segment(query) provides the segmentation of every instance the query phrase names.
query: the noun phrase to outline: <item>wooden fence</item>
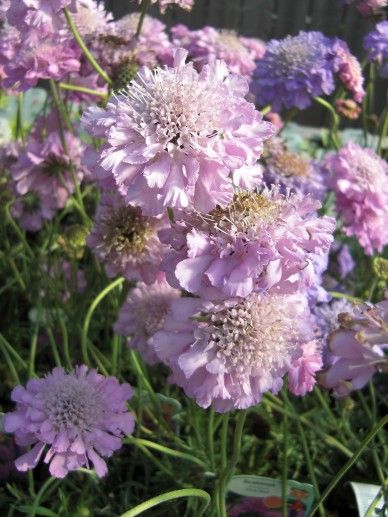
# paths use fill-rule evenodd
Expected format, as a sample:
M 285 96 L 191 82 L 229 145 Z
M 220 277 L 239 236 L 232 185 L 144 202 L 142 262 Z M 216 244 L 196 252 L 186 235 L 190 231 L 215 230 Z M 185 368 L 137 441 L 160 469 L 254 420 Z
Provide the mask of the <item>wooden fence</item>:
M 362 60 L 363 54 L 362 42 L 366 33 L 373 29 L 373 23 L 363 18 L 353 5 L 342 5 L 341 0 L 196 0 L 192 12 L 187 12 L 179 8 L 170 8 L 162 18 L 168 27 L 177 23 L 183 23 L 194 29 L 209 25 L 219 28 L 232 29 L 245 36 L 257 37 L 266 40 L 273 38 L 282 38 L 289 34 L 294 35 L 301 30 L 318 30 L 329 36 L 338 36 L 345 40 L 353 52 Z M 113 13 L 116 18 L 139 9 L 137 0 L 106 0 L 106 5 Z M 300 115 L 299 121 L 312 124 L 322 124 L 324 112 L 317 106 Z M 382 110 L 385 102 L 387 87 L 387 82 L 380 80 L 377 85 L 377 112 Z M 150 10 L 149 14 L 156 17 L 161 17 L 158 8 L 155 4 Z

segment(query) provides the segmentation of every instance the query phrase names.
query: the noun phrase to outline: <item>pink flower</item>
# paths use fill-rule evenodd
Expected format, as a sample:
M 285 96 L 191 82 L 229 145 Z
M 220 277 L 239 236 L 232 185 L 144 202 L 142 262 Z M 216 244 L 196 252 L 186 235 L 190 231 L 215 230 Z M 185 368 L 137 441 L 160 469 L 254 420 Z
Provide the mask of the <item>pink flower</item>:
M 165 322 L 164 329 L 155 335 L 153 341 L 156 353 L 172 370 L 171 381 L 182 387 L 187 395 L 194 398 L 201 407 L 213 405 L 216 411 L 223 412 L 233 409 L 243 409 L 259 403 L 265 391 L 277 393 L 283 384 L 283 377 L 292 366 L 293 362 L 303 355 L 302 345 L 312 338 L 312 329 L 307 299 L 300 293 L 289 295 L 270 295 L 266 296 L 255 293 L 244 299 L 231 299 L 218 303 L 214 303 L 192 298 L 184 298 L 174 301 Z
M 205 26 L 203 29 L 192 31 L 183 25 L 177 25 L 171 29 L 173 43 L 177 46 L 185 48 L 188 51 L 190 60 L 192 60 L 199 71 L 203 68 L 203 66 L 218 59 L 223 60 L 226 64 L 231 72 L 244 76 L 249 81 L 255 68 L 256 64 L 256 60 L 262 58 L 265 52 L 265 45 L 262 41 L 252 38 L 239 37 L 234 31 L 228 30 L 218 30 L 210 26 Z
M 317 256 L 325 258 L 329 250 L 335 225 L 334 218 L 317 216 L 315 211 L 321 206 L 319 202 L 300 194 L 283 195 L 276 189 L 258 194 L 238 194 L 230 205 L 225 208 L 217 208 L 206 215 L 193 211 L 183 213 L 171 229 L 160 231 L 161 241 L 171 246 L 171 251 L 167 252 L 162 265 L 168 276 L 168 280 L 172 286 L 182 288 L 192 293 L 208 296 L 224 297 L 235 296 L 246 297 L 253 291 L 275 289 L 288 292 L 305 288 L 315 283 L 316 273 L 313 264 Z
M 165 12 L 168 6 L 172 5 L 176 5 L 186 10 L 191 10 L 194 4 L 194 0 L 151 0 L 151 3 L 155 3 L 159 2 L 160 11 L 163 13 Z M 139 0 L 140 4 L 142 0 Z
M 388 300 L 384 300 L 373 307 L 369 305 L 362 305 L 354 310 L 354 314 L 343 314 L 341 318 L 341 328 L 329 336 L 329 348 L 334 357 L 333 364 L 324 372 L 320 376 L 319 381 L 325 387 L 333 390 L 334 396 L 347 396 L 353 389 L 362 389 L 377 371 L 388 372 L 388 360 L 384 352 L 388 345 Z
M 11 208 L 11 212 L 13 217 L 18 220 L 23 229 L 34 232 L 39 231 L 43 226 L 45 221 L 50 221 L 55 215 L 57 208 L 54 197 L 49 192 L 32 191 L 22 196 L 15 192 L 15 200 Z
M 206 213 L 217 205 L 225 206 L 233 197 L 233 187 L 230 171 L 243 167 L 256 167 L 256 162 L 262 151 L 263 141 L 273 134 L 272 124 L 262 121 L 261 114 L 243 98 L 249 90 L 244 78 L 229 74 L 225 64 L 219 61 L 206 65 L 200 73 L 196 72 L 191 63 L 185 64 L 187 52 L 179 48 L 175 53 L 174 68 L 159 68 L 153 71 L 143 68 L 132 83 L 130 88 L 113 97 L 106 109 L 91 107 L 83 115 L 83 126 L 94 136 L 107 139 L 101 155 L 100 165 L 111 172 L 126 202 L 140 207 L 148 216 L 162 213 L 166 207 L 184 208 L 190 205 Z
M 337 202 L 337 209 L 344 222 L 344 232 L 349 236 L 355 235 L 367 254 L 372 255 L 375 250 L 382 252 L 383 248 L 388 242 L 388 183 L 387 178 L 388 164 L 371 149 L 363 148 L 354 143 L 349 143 L 338 152 L 326 158 L 325 165 L 331 173 L 329 184 L 336 194 Z
M 344 41 L 337 39 L 333 46 L 333 51 L 335 56 L 334 65 L 335 69 L 338 73 L 339 78 L 345 88 L 346 89 L 351 92 L 355 101 L 361 102 L 365 94 L 365 91 L 363 87 L 364 80 L 360 64 L 356 57 L 352 55 L 347 45 Z
M 308 392 L 311 392 L 316 382 L 315 374 L 323 367 L 322 355 L 316 340 L 314 340 L 302 345 L 302 356 L 292 362 L 291 366 L 288 371 L 288 385 L 289 389 L 294 395 L 303 396 Z
M 26 387 L 16 386 L 12 392 L 12 400 L 17 403 L 15 411 L 5 414 L 3 420 L 5 432 L 14 433 L 17 445 L 33 445 L 32 449 L 17 459 L 15 464 L 18 471 L 26 471 L 35 468 L 47 446 L 49 448 L 43 461 L 50 464 L 49 469 L 51 475 L 58 478 L 63 478 L 71 471 L 92 463 L 99 478 L 107 474 L 107 466 L 103 458 L 108 458 L 121 447 L 121 440 L 124 435 L 131 434 L 134 428 L 134 417 L 127 409 L 126 401 L 132 397 L 132 388 L 127 384 L 120 384 L 115 377 L 104 377 L 95 370 L 90 370 L 85 366 L 80 366 L 73 372 L 68 374 L 61 368 L 56 368 L 44 378 L 29 380 Z
M 157 236 L 157 231 L 165 226 L 164 220 L 144 216 L 139 208 L 125 205 L 121 196 L 111 191 L 106 191 L 103 195 L 96 214 L 94 227 L 87 239 L 87 244 L 91 247 L 98 258 L 105 264 L 106 272 L 110 277 L 120 274 L 131 280 L 141 280 L 148 284 L 152 284 L 160 274 L 160 264 L 162 259 L 163 247 Z
M 78 181 L 82 180 L 84 173 L 81 163 L 81 158 L 83 151 L 83 145 L 81 141 L 69 132 L 65 132 L 65 136 L 68 155 L 64 151 L 59 133 L 48 128 L 48 133 L 43 136 L 38 135 L 38 127 L 45 122 L 41 120 L 37 124 L 34 131 L 30 136 L 25 150 L 11 167 L 12 178 L 15 183 L 16 192 L 22 196 L 30 192 L 38 193 L 40 199 L 52 197 L 55 208 L 64 208 L 68 198 L 75 189 L 71 170 L 74 169 L 74 174 Z
M 387 0 L 361 0 L 357 7 L 362 16 L 367 17 L 371 17 L 380 15 L 384 13 L 384 9 L 388 6 Z
M 169 286 L 165 280 L 160 280 L 149 286 L 139 281 L 136 287 L 130 291 L 125 302 L 120 310 L 118 320 L 114 325 L 114 329 L 116 333 L 128 338 L 128 346 L 137 349 L 145 361 L 150 364 L 156 363 L 159 360 L 152 347 L 154 334 L 163 327 L 165 319 L 173 301 L 180 297 L 180 291 L 174 289 Z

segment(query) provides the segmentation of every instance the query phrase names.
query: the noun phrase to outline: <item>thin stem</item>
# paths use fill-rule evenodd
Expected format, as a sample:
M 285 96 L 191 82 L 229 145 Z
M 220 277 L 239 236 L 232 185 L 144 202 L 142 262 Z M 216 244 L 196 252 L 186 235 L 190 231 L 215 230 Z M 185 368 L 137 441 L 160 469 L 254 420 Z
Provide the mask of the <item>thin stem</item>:
M 222 471 L 226 467 L 227 463 L 227 442 L 228 428 L 230 415 L 227 413 L 221 417 L 224 419 L 222 420 L 221 437 L 221 467 Z
M 28 365 L 16 351 L 12 346 L 5 338 L 0 332 L 0 340 L 11 356 L 12 355 L 15 359 L 15 360 L 19 362 L 20 366 L 25 369 L 28 369 Z
M 60 367 L 63 365 L 62 364 L 55 338 L 51 329 L 47 327 L 46 332 L 48 336 L 54 359 L 56 366 Z
M 377 148 L 377 153 L 382 156 L 382 148 L 384 139 L 387 137 L 388 133 L 388 107 L 386 107 L 383 111 L 381 118 L 382 122 L 381 123 L 381 130 L 379 136 Z M 387 98 L 387 104 L 388 102 L 388 96 Z
M 64 357 L 65 357 L 66 365 L 69 370 L 71 370 L 73 366 L 69 347 L 68 334 L 66 326 L 60 316 L 58 316 L 59 325 L 61 329 L 62 337 L 62 341 Z
M 211 407 L 209 411 L 207 431 L 208 445 L 208 450 L 210 466 L 212 471 L 216 470 L 215 469 L 214 443 L 214 423 L 215 413 L 213 408 Z
M 100 75 L 104 80 L 104 81 L 110 85 L 112 85 L 112 81 L 105 71 L 101 68 L 87 47 L 80 34 L 76 26 L 73 21 L 69 12 L 66 7 L 63 10 L 67 23 L 74 37 L 85 56 L 87 60 L 96 73 Z
M 350 469 L 358 460 L 369 444 L 378 433 L 388 422 L 388 415 L 385 415 L 371 430 L 365 437 L 361 443 L 357 450 L 344 466 L 340 469 L 336 475 L 325 489 L 320 498 L 315 504 L 310 513 L 309 517 L 313 516 L 319 507 L 326 499 L 339 482 Z
M 11 214 L 9 209 L 11 204 L 13 203 L 13 201 L 9 201 L 4 207 L 7 219 L 23 244 L 27 252 L 30 256 L 32 258 L 34 258 L 34 254 L 31 248 L 28 243 L 24 234 L 20 229 L 18 225 L 14 220 Z
M 363 303 L 363 300 L 359 298 L 343 293 L 335 291 L 328 291 L 328 292 L 333 298 L 342 299 L 346 299 L 352 302 L 357 303 Z
M 141 6 L 141 12 L 138 23 L 135 35 L 136 38 L 138 38 L 141 32 L 141 31 L 145 17 L 145 16 L 150 4 L 150 0 L 143 0 Z
M 87 94 L 100 97 L 104 99 L 106 99 L 107 95 L 106 93 L 95 90 L 85 87 L 72 84 L 64 83 L 60 82 L 58 84 L 61 89 L 69 91 L 73 91 Z
M 81 349 L 84 363 L 87 365 L 90 365 L 88 350 L 88 331 L 91 319 L 95 310 L 99 304 L 112 290 L 121 285 L 124 281 L 124 277 L 119 277 L 102 290 L 95 298 L 89 308 L 85 318 L 82 330 L 81 341 Z
M 283 440 L 282 461 L 281 482 L 282 504 L 282 516 L 287 517 L 288 515 L 287 501 L 288 477 L 288 457 L 287 453 L 288 449 L 288 415 L 285 413 L 283 416 L 283 424 L 282 428 Z M 283 397 L 285 401 L 285 396 L 283 393 Z
M 54 477 L 49 477 L 41 487 L 35 497 L 32 505 L 28 514 L 29 517 L 35 517 L 36 514 L 39 506 L 39 504 L 46 491 L 47 491 L 51 484 L 55 483 L 57 484 L 61 483 L 59 482 L 61 481 Z
M 0 340 L 0 347 L 8 367 L 16 383 L 17 384 L 21 384 L 20 379 L 16 369 L 8 352 L 2 340 Z
M 316 102 L 320 104 L 327 109 L 330 113 L 332 119 L 332 123 L 330 131 L 330 137 L 332 141 L 334 147 L 339 151 L 340 145 L 338 139 L 338 128 L 340 121 L 339 117 L 335 111 L 331 104 L 321 97 L 318 96 L 314 98 Z
M 29 378 L 32 378 L 35 374 L 35 361 L 37 348 L 38 328 L 36 328 L 34 332 L 33 336 L 31 340 L 30 351 L 29 363 L 28 372 Z

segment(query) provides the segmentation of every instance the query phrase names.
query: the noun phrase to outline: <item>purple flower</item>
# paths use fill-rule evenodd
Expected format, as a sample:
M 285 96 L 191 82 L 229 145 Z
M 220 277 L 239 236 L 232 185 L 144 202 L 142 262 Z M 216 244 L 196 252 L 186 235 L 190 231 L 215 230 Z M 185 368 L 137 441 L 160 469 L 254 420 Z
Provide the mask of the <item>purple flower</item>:
M 50 221 L 55 215 L 57 208 L 54 197 L 50 193 L 37 191 L 33 191 L 21 196 L 15 191 L 15 200 L 12 205 L 11 210 L 12 216 L 19 221 L 21 227 L 28 231 L 37 232 L 43 227 L 45 221 Z
M 254 77 L 253 91 L 257 94 L 259 105 L 271 104 L 273 111 L 281 111 L 282 107 L 304 109 L 310 106 L 313 97 L 332 93 L 335 87 L 333 73 L 333 41 L 319 32 L 301 32 L 296 36 L 288 36 L 281 40 L 273 40 L 269 41 L 264 57 L 258 61 Z
M 335 192 L 337 200 L 337 209 L 344 223 L 344 232 L 349 236 L 355 236 L 368 255 L 372 255 L 374 250 L 381 252 L 388 241 L 388 185 L 387 178 L 388 164 L 371 149 L 363 148 L 354 143 L 349 143 L 338 152 L 326 158 L 325 165 L 330 172 L 329 185 Z
M 55 208 L 64 208 L 69 196 L 74 190 L 74 184 L 71 171 L 73 167 L 78 182 L 82 180 L 84 173 L 81 163 L 81 159 L 84 147 L 81 140 L 67 131 L 64 135 L 67 148 L 67 155 L 64 151 L 59 133 L 47 126 L 47 133 L 39 135 L 39 127 L 45 124 L 46 120 L 51 124 L 52 115 L 48 119 L 40 120 L 28 140 L 25 151 L 21 153 L 17 161 L 11 167 L 11 173 L 17 193 L 22 196 L 30 192 L 37 193 L 42 201 L 52 196 Z
M 179 49 L 175 53 L 174 68 L 159 68 L 153 71 L 143 68 L 132 83 L 130 88 L 113 97 L 106 109 L 91 107 L 83 115 L 83 126 L 94 136 L 107 139 L 101 155 L 100 165 L 111 172 L 126 202 L 140 207 L 148 215 L 162 214 L 166 207 L 183 208 L 191 205 L 206 213 L 217 205 L 225 206 L 233 197 L 233 186 L 229 171 L 243 167 L 254 167 L 262 151 L 263 141 L 273 135 L 273 125 L 263 121 L 260 113 L 243 98 L 248 91 L 247 83 L 242 77 L 229 74 L 225 63 L 218 61 L 205 66 L 199 74 L 190 63 L 185 65 L 186 51 Z
M 0 31 L 0 88 L 5 89 L 4 81 L 6 80 L 7 76 L 5 71 L 5 67 L 12 61 L 20 46 L 20 37 L 19 33 L 16 29 L 5 22 Z M 8 89 L 7 94 L 18 93 L 11 91 L 13 90 Z
M 364 47 L 368 54 L 369 61 L 376 61 L 380 66 L 380 75 L 385 78 L 388 78 L 388 21 L 384 21 L 377 24 L 374 31 L 368 33 L 364 39 Z
M 357 7 L 362 16 L 367 17 L 373 17 L 378 16 L 384 13 L 384 9 L 388 6 L 388 0 L 361 0 Z
M 111 191 L 106 191 L 102 197 L 96 214 L 94 227 L 87 239 L 87 243 L 92 249 L 97 257 L 105 264 L 106 272 L 110 277 L 120 274 L 131 280 L 141 280 L 148 284 L 152 284 L 160 274 L 160 264 L 162 259 L 163 247 L 157 236 L 157 231 L 164 227 L 165 223 L 163 219 L 144 216 L 139 208 L 125 205 L 121 196 Z
M 136 287 L 130 291 L 125 302 L 120 310 L 118 320 L 114 325 L 114 329 L 116 333 L 128 338 L 128 346 L 137 349 L 147 363 L 154 364 L 159 360 L 152 346 L 155 333 L 163 328 L 164 322 L 171 305 L 173 301 L 180 297 L 180 291 L 171 288 L 165 280 L 160 280 L 149 286 L 139 281 Z
M 203 29 L 192 31 L 184 25 L 179 24 L 171 29 L 173 43 L 178 47 L 183 47 L 188 51 L 190 60 L 192 60 L 199 71 L 203 68 L 203 66 L 218 59 L 223 60 L 226 64 L 231 72 L 244 76 L 249 81 L 256 66 L 256 60 L 263 57 L 265 50 L 265 44 L 258 39 L 241 37 L 231 30 L 218 30 L 210 26 L 205 26 Z
M 49 447 L 43 461 L 50 464 L 49 469 L 51 475 L 60 478 L 64 477 L 70 472 L 92 462 L 98 476 L 104 476 L 107 472 L 107 467 L 103 457 L 108 458 L 121 447 L 121 437 L 133 433 L 134 417 L 128 412 L 126 401 L 132 397 L 132 388 L 127 384 L 120 384 L 115 377 L 104 377 L 95 370 L 90 370 L 85 366 L 81 366 L 71 373 L 67 373 L 61 368 L 56 368 L 44 378 L 29 380 L 26 387 L 16 386 L 12 392 L 12 399 L 16 404 L 16 410 L 5 414 L 3 423 L 6 432 L 15 434 L 16 443 L 20 445 L 33 445 L 32 449 L 17 459 L 15 463 L 18 470 L 25 471 L 34 468 L 39 461 L 46 447 Z
M 353 309 L 353 305 L 346 299 L 342 298 L 337 300 L 333 300 L 329 303 L 324 303 L 316 305 L 313 309 L 313 312 L 317 326 L 317 334 L 326 341 L 327 337 L 333 332 L 339 328 L 339 315 L 345 313 L 351 313 Z
M 335 396 L 347 396 L 353 389 L 362 389 L 377 371 L 388 372 L 388 360 L 383 350 L 388 346 L 388 300 L 384 300 L 375 306 L 363 305 L 354 309 L 354 314 L 346 314 L 341 316 L 341 328 L 329 336 L 329 348 L 334 357 L 333 364 L 319 376 L 319 382 L 328 389 L 332 389 Z
M 201 407 L 213 405 L 216 411 L 223 412 L 233 409 L 243 409 L 259 403 L 265 391 L 278 392 L 282 385 L 282 379 L 292 366 L 293 362 L 303 355 L 303 345 L 312 338 L 312 328 L 307 300 L 301 293 L 290 295 L 262 295 L 255 293 L 244 299 L 236 298 L 217 303 L 190 298 L 184 298 L 174 301 L 165 322 L 164 329 L 156 334 L 153 341 L 156 353 L 172 370 L 171 381 L 182 387 L 187 395 L 194 398 Z
M 356 264 L 353 258 L 348 245 L 344 244 L 341 248 L 337 256 L 337 259 L 339 268 L 339 272 L 342 279 L 346 278 L 353 270 Z
M 343 40 L 336 39 L 333 48 L 335 55 L 335 69 L 341 82 L 346 90 L 350 92 L 356 102 L 361 102 L 365 94 L 365 91 L 363 87 L 364 80 L 360 64 L 357 58 L 353 55 L 351 53 L 347 44 Z
M 316 273 L 313 263 L 317 256 L 327 256 L 336 222 L 330 217 L 317 217 L 316 210 L 320 207 L 320 203 L 307 196 L 296 194 L 285 196 L 274 189 L 260 194 L 238 194 L 230 205 L 225 208 L 217 208 L 206 215 L 193 211 L 182 214 L 182 219 L 173 224 L 171 229 L 159 232 L 162 242 L 171 245 L 171 251 L 166 252 L 163 266 L 168 276 L 168 280 L 172 286 L 182 288 L 189 292 L 206 296 L 228 297 L 233 296 L 247 296 L 253 291 L 276 289 L 282 292 L 293 291 L 310 286 L 315 283 Z
M 303 396 L 312 390 L 316 382 L 315 374 L 323 367 L 322 355 L 319 344 L 315 339 L 309 342 L 302 345 L 302 356 L 292 361 L 291 366 L 288 371 L 288 388 L 294 395 Z
M 280 138 L 276 137 L 269 140 L 266 144 L 263 156 L 263 161 L 265 165 L 264 172 L 264 181 L 269 188 L 272 184 L 281 186 L 281 190 L 284 194 L 289 190 L 305 194 L 309 194 L 314 198 L 322 201 L 325 195 L 327 190 L 321 168 L 318 163 L 304 157 L 289 150 L 285 142 Z

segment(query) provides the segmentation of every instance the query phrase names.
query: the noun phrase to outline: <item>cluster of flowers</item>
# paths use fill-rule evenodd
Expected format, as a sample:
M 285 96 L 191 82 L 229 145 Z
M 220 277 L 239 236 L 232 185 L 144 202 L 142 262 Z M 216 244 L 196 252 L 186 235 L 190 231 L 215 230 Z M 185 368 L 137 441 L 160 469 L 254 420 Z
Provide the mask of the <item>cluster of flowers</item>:
M 67 82 L 71 102 L 91 102 L 91 91 L 103 95 L 109 91 L 74 39 L 74 24 L 86 46 L 111 80 L 114 93 L 104 106 L 93 104 L 83 111 L 81 126 L 100 148 L 88 146 L 63 123 L 60 111 L 41 116 L 26 141 L 8 148 L 5 156 L 10 173 L 9 184 L 15 198 L 11 210 L 25 230 L 37 231 L 62 208 L 83 179 L 94 183 L 102 193 L 87 244 L 105 265 L 107 276 L 121 275 L 138 284 L 129 293 L 114 328 L 151 364 L 163 362 L 172 370 L 170 378 L 202 407 L 213 406 L 218 412 L 247 408 L 258 403 L 266 392 L 278 393 L 287 377 L 289 391 L 301 396 L 312 390 L 324 362 L 326 340 L 330 340 L 330 356 L 320 381 L 340 396 L 362 386 L 376 370 L 387 369 L 382 347 L 387 341 L 387 302 L 356 309 L 341 302 L 332 302 L 322 283 L 336 226 L 335 219 L 318 213 L 329 187 L 336 195 L 336 207 L 347 236 L 355 236 L 368 255 L 388 244 L 388 209 L 387 164 L 373 151 L 351 143 L 318 162 L 293 153 L 250 101 L 255 97 L 260 107 L 269 104 L 275 113 L 284 108 L 307 108 L 316 96 L 332 94 L 337 77 L 358 104 L 364 95 L 361 67 L 344 42 L 312 31 L 267 43 L 209 27 L 194 32 L 181 25 L 173 27 L 169 38 L 161 21 L 135 14 L 116 20 L 93 0 L 14 0 L 2 8 L 3 24 L 0 51 L 1 82 L 11 93 L 24 91 L 43 79 Z M 105 458 L 121 446 L 121 437 L 133 431 L 134 419 L 125 404 L 132 394 L 129 386 L 81 366 L 70 374 L 59 369 L 12 391 L 17 410 L 4 416 L 5 431 L 14 432 L 19 444 L 34 446 L 16 462 L 20 471 L 35 467 L 47 445 L 46 459 L 52 475 L 59 477 L 91 461 L 98 475 L 106 474 Z M 384 63 L 387 47 L 385 21 L 364 40 L 370 59 Z M 352 258 L 344 246 L 337 255 L 344 276 L 352 270 Z M 192 0 L 159 0 L 162 12 L 171 3 L 190 9 Z

